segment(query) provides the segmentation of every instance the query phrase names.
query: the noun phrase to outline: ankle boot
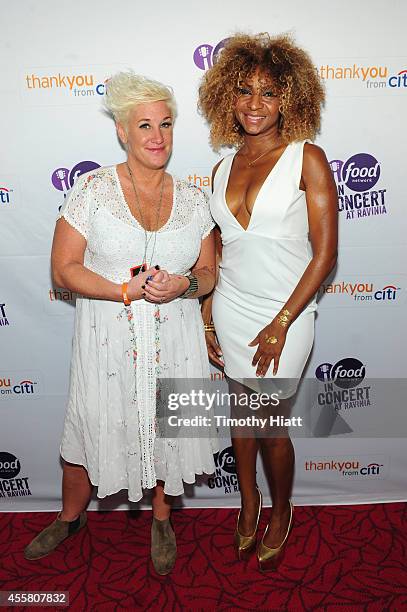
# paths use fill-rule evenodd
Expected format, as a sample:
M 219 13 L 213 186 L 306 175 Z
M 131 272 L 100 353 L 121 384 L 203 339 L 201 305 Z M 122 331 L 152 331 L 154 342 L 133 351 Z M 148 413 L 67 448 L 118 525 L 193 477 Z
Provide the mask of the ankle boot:
M 87 522 L 86 512 L 82 512 L 75 521 L 64 521 L 59 519 L 60 513 L 57 518 L 47 527 L 36 536 L 25 549 L 24 553 L 24 557 L 29 560 L 35 560 L 44 557 L 54 550 L 62 541 L 78 532 Z
M 159 520 L 153 517 L 153 520 L 151 530 L 151 556 L 154 567 L 157 573 L 161 575 L 165 575 L 171 572 L 175 564 L 177 551 L 175 534 L 169 519 Z

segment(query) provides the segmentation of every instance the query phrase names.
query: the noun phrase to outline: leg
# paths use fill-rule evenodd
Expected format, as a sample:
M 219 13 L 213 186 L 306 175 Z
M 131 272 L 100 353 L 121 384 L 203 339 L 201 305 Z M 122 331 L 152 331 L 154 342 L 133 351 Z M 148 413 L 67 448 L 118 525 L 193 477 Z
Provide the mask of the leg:
M 153 517 L 159 520 L 164 520 L 169 519 L 171 511 L 171 504 L 168 499 L 164 492 L 164 482 L 158 481 L 157 485 L 153 490 L 152 503 Z
M 254 438 L 238 438 L 232 437 L 232 444 L 236 461 L 236 467 L 241 499 L 241 510 L 238 529 L 241 534 L 247 536 L 252 534 L 255 528 L 258 513 L 259 497 L 256 488 L 256 462 L 258 450 L 257 440 Z
M 258 443 L 254 433 L 250 427 L 232 427 L 231 432 L 232 444 L 236 462 L 236 468 L 241 498 L 241 509 L 238 528 L 241 535 L 247 536 L 252 535 L 256 527 L 259 505 L 259 497 L 256 488 L 256 465 L 258 450 Z M 230 379 L 229 384 L 229 392 L 238 396 L 246 395 L 250 395 L 250 390 L 243 385 Z M 248 412 L 247 407 L 242 409 L 232 404 L 231 409 L 231 417 L 246 417 Z
M 82 466 L 64 462 L 63 473 L 62 487 L 63 507 L 59 518 L 64 521 L 73 521 L 81 514 L 88 504 L 92 493 L 92 485 L 89 479 L 86 469 Z
M 273 503 L 268 531 L 263 543 L 270 548 L 278 547 L 284 539 L 289 524 L 290 510 L 289 502 L 291 495 L 294 472 L 295 455 L 291 440 L 285 427 L 272 432 L 263 432 L 263 436 L 258 438 L 265 471 L 269 484 Z M 290 409 L 289 400 L 283 400 L 276 411 L 280 415 L 289 417 Z
M 38 534 L 25 549 L 24 553 L 25 559 L 34 560 L 44 557 L 50 553 L 62 542 L 67 538 L 76 533 L 86 524 L 86 514 L 84 511 L 89 501 L 92 490 L 92 486 L 90 482 L 86 471 L 84 467 L 78 465 L 70 464 L 65 462 L 63 474 L 63 510 L 52 523 Z
M 158 481 L 156 486 L 153 491 L 152 503 L 153 517 L 151 532 L 151 556 L 154 567 L 157 573 L 161 575 L 165 575 L 171 572 L 175 564 L 177 551 L 175 534 L 170 521 L 171 504 L 164 492 L 164 482 Z

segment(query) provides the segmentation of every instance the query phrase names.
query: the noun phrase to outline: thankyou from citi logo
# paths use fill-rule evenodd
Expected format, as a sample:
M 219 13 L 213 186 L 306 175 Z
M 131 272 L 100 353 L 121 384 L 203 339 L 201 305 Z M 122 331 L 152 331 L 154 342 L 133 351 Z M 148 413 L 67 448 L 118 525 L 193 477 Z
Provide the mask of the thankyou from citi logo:
M 372 155 L 368 153 L 357 153 L 345 160 L 335 159 L 329 162 L 338 190 L 338 211 L 348 220 L 364 219 L 368 217 L 387 214 L 386 189 L 379 184 L 381 173 L 381 167 L 379 161 Z
M 23 371 L 19 372 L 0 373 L 0 400 L 27 400 L 36 399 L 41 393 L 42 384 L 41 381 L 41 373 L 32 371 Z
M 375 479 L 384 478 L 388 470 L 388 458 L 381 455 L 375 456 L 365 456 L 349 457 L 345 456 L 335 457 L 317 457 L 307 458 L 304 462 L 304 473 L 313 477 L 331 477 L 335 475 L 342 478 L 371 479 Z
M 321 79 L 328 81 L 355 81 L 361 83 L 363 87 L 370 91 L 388 89 L 386 90 L 407 89 L 407 71 L 404 67 L 391 67 L 387 64 L 363 64 L 354 62 L 345 65 L 341 64 L 328 63 L 317 66 L 317 71 Z
M 333 364 L 328 362 L 320 364 L 316 369 L 315 374 L 316 378 L 323 384 L 317 395 L 317 402 L 320 407 L 332 407 L 336 410 L 358 409 L 370 406 L 372 401 L 371 386 L 364 384 L 366 372 L 366 366 L 358 358 L 351 357 L 341 359 Z
M 20 78 L 20 83 L 23 102 L 29 105 L 39 106 L 91 104 L 100 104 L 106 90 L 106 84 L 111 75 L 123 67 L 116 65 L 73 65 L 64 67 L 58 66 L 44 66 L 26 67 Z
M 63 91 L 72 96 L 78 98 L 98 96 L 103 96 L 105 93 L 105 81 L 99 82 L 95 74 L 84 72 L 79 73 L 57 72 L 42 72 L 33 71 L 25 75 L 25 79 L 26 89 L 31 91 L 38 90 L 58 90 Z
M 348 280 L 322 284 L 319 290 L 319 295 L 327 296 L 327 299 L 335 299 L 336 303 L 341 303 L 345 305 L 356 302 L 359 304 L 391 305 L 396 304 L 400 301 L 401 287 L 393 283 L 374 281 L 369 281 L 365 280 Z

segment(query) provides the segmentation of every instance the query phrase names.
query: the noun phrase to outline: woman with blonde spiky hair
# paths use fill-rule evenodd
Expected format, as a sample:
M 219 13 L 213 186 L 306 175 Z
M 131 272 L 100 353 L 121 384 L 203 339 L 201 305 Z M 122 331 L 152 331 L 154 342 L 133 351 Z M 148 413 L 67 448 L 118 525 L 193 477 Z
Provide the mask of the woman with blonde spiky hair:
M 311 143 L 318 131 L 324 94 L 318 75 L 308 55 L 287 36 L 270 37 L 267 33 L 254 36 L 238 35 L 229 39 L 213 67 L 205 74 L 199 93 L 199 105 L 210 126 L 210 139 L 215 150 L 225 146 L 237 148 L 236 152 L 226 157 L 214 167 L 211 212 L 220 229 L 221 260 L 218 280 L 214 295 L 204 301 L 203 313 L 206 324 L 208 352 L 212 361 L 223 367 L 235 394 L 249 396 L 260 387 L 274 391 L 279 399 L 278 416 L 289 416 L 290 405 L 313 344 L 315 300 L 316 291 L 335 264 L 337 240 L 337 192 L 330 168 L 322 149 Z M 233 430 L 232 437 L 242 502 L 235 533 L 235 546 L 240 559 L 254 550 L 263 495 L 256 485 L 256 459 L 260 448 L 270 486 L 273 505 L 267 529 L 257 550 L 260 569 L 272 569 L 279 561 L 292 524 L 292 505 L 290 499 L 294 468 L 294 450 L 286 429 L 280 426 L 275 433 L 270 426 L 261 432 L 245 428 L 244 432 Z M 268 380 L 262 383 L 256 377 Z
M 159 433 L 156 410 L 158 378 L 208 378 L 209 366 L 198 298 L 210 292 L 214 285 L 215 252 L 212 221 L 207 200 L 199 189 L 168 174 L 166 168 L 172 149 L 176 104 L 171 90 L 162 84 L 129 71 L 116 74 L 107 83 L 106 104 L 115 121 L 118 136 L 126 152 L 126 161 L 82 175 L 74 185 L 57 221 L 52 252 L 52 271 L 56 285 L 77 292 L 76 312 L 69 399 L 61 447 L 63 460 L 63 507 L 55 521 L 38 535 L 25 549 L 25 558 L 32 560 L 48 555 L 65 539 L 80 530 L 86 523 L 86 508 L 94 485 L 100 498 L 127 488 L 129 500 L 138 502 L 146 489 L 152 490 L 153 519 L 151 533 L 151 555 L 154 567 L 159 574 L 169 574 L 176 560 L 175 534 L 170 521 L 171 497 L 183 494 L 183 482 L 194 483 L 196 474 L 213 473 L 216 442 L 210 437 L 170 439 Z

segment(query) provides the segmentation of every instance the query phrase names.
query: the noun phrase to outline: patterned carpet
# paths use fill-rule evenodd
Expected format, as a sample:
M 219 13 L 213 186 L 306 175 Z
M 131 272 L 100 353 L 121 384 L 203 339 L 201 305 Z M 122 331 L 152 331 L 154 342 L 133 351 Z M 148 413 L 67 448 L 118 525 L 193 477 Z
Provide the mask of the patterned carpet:
M 178 560 L 172 575 L 161 577 L 155 574 L 149 559 L 150 512 L 88 512 L 88 527 L 61 546 L 53 555 L 36 562 L 25 561 L 21 550 L 33 535 L 50 522 L 55 515 L 47 513 L 20 514 L 0 513 L 0 585 L 2 590 L 45 591 L 70 590 L 70 610 L 77 612 L 90 611 L 105 612 L 127 610 L 171 611 L 186 610 L 262 610 L 301 611 L 322 610 L 343 612 L 368 611 L 407 611 L 407 531 L 406 527 L 407 503 L 391 503 L 374 505 L 321 507 L 299 507 L 295 509 L 295 522 L 283 562 L 278 571 L 272 574 L 260 574 L 253 556 L 246 564 L 236 561 L 231 543 L 237 512 L 223 509 L 190 510 L 174 511 L 173 519 L 178 545 Z M 263 510 L 261 528 L 265 526 L 267 511 Z

